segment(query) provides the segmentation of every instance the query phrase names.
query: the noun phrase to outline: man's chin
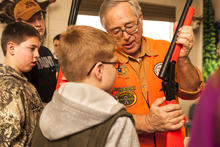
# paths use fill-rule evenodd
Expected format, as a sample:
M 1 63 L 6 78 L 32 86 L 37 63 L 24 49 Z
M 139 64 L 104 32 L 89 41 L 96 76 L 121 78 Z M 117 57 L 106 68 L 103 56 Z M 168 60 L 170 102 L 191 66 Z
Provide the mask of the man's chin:
M 137 49 L 131 48 L 133 49 L 124 49 L 123 47 L 123 51 L 127 54 L 132 56 L 136 54 L 138 52 Z

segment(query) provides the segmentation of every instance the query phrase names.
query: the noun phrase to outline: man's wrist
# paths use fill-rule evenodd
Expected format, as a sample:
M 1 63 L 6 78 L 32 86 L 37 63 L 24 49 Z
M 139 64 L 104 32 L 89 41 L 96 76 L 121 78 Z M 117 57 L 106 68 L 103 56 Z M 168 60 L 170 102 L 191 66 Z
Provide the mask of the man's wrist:
M 143 115 L 133 114 L 133 117 L 135 121 L 135 127 L 138 133 L 140 132 L 142 133 L 146 132 L 144 133 L 153 133 L 155 132 L 150 122 L 149 116 L 147 115 Z
M 190 60 L 188 56 L 184 57 L 179 57 L 178 60 L 177 64 L 181 66 L 187 64 L 191 64 Z
M 147 126 L 147 130 L 149 130 L 146 132 L 150 133 L 154 133 L 155 131 L 155 130 L 152 125 L 150 121 L 149 115 L 145 115 L 145 123 L 146 125 L 144 126 Z

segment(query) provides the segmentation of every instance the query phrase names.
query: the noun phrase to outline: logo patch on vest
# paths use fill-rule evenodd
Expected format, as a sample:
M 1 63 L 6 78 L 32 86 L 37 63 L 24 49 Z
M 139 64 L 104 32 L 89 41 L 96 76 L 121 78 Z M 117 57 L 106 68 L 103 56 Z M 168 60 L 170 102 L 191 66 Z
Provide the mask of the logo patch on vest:
M 158 76 L 163 63 L 161 62 L 159 63 L 157 63 L 154 67 L 154 69 L 153 69 L 156 76 Z
M 128 68 L 124 65 L 120 65 L 120 69 L 118 70 L 118 74 L 121 76 L 125 76 L 128 72 Z
M 134 87 L 124 87 L 122 88 L 114 88 L 114 91 L 118 91 L 115 96 L 119 102 L 123 104 L 127 107 L 129 107 L 135 104 L 137 100 L 137 97 L 135 92 L 131 90 L 136 90 L 136 88 Z

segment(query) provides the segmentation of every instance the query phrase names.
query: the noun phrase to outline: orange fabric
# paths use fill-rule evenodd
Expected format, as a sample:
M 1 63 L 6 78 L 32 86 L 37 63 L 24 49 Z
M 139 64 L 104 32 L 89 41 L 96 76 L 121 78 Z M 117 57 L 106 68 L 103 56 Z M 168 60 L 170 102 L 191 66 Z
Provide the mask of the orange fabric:
M 59 68 L 59 72 L 57 81 L 56 90 L 60 88 L 58 87 L 60 87 L 62 83 L 66 83 L 68 81 L 64 80 L 63 81 L 64 76 L 62 70 L 61 72 L 61 68 Z
M 147 42 L 150 48 L 154 50 L 156 54 L 152 56 L 150 55 L 145 55 L 145 56 L 142 61 L 143 62 L 142 66 L 144 66 L 144 71 L 146 71 L 147 72 L 139 73 L 141 77 L 144 77 L 147 82 L 147 85 L 142 84 L 143 81 L 139 80 L 139 79 L 134 68 L 132 68 L 130 61 L 126 62 L 126 63 L 121 60 L 122 54 L 117 52 L 116 55 L 119 59 L 119 62 L 121 62 L 121 71 L 119 71 L 116 77 L 116 81 L 113 87 L 113 95 L 120 99 L 118 100 L 123 103 L 127 108 L 128 112 L 132 113 L 133 114 L 147 114 L 149 110 L 146 101 L 148 96 L 149 100 L 149 104 L 151 105 L 156 99 L 164 96 L 164 94 L 162 90 L 161 92 L 162 86 L 162 80 L 157 77 L 154 71 L 157 69 L 156 65 L 158 65 L 163 62 L 165 56 L 168 48 L 169 47 L 169 43 L 165 41 L 158 41 L 146 38 L 144 38 L 143 41 Z M 143 94 L 142 92 L 144 87 L 145 85 L 147 88 L 147 92 Z M 130 101 L 126 101 L 123 96 L 128 97 L 129 95 Z M 143 46 L 141 50 L 144 50 Z M 142 96 L 146 94 L 146 97 Z
M 165 96 L 162 90 L 162 80 L 158 78 L 156 74 L 160 68 L 161 64 L 163 61 L 169 47 L 170 43 L 166 41 L 149 39 L 150 38 L 142 38 L 142 49 L 141 56 L 143 56 L 140 61 L 138 61 L 127 55 L 119 51 L 115 53 L 118 58 L 119 62 L 121 62 L 121 68 L 116 77 L 116 81 L 113 87 L 113 94 L 119 101 L 125 105 L 128 112 L 132 114 L 147 114 L 149 111 L 147 101 L 149 101 L 150 106 L 156 99 Z M 164 147 L 166 143 L 166 133 L 157 133 L 153 134 L 138 134 L 141 147 L 154 147 L 154 134 L 156 137 L 156 141 L 157 147 Z M 135 67 L 135 64 L 131 62 L 138 62 L 140 66 L 139 68 Z M 137 69 L 141 69 L 138 72 Z

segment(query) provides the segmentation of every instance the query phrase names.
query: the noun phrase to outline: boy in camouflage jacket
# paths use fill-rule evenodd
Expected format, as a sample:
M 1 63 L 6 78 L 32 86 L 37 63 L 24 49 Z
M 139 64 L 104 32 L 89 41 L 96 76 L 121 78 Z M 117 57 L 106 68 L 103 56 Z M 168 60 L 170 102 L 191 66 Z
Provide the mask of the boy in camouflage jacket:
M 40 42 L 41 38 L 37 30 L 35 30 L 32 26 L 19 22 L 18 22 L 7 25 L 2 34 L 1 41 L 1 45 L 5 58 L 4 64 L 0 64 L 0 129 L 0 146 L 3 147 L 14 146 L 18 147 L 23 146 L 29 146 L 36 123 L 42 109 L 43 109 L 43 105 L 40 99 L 39 95 L 33 85 L 24 77 L 22 73 L 30 71 L 35 64 L 39 55 L 38 50 L 40 46 Z

